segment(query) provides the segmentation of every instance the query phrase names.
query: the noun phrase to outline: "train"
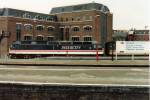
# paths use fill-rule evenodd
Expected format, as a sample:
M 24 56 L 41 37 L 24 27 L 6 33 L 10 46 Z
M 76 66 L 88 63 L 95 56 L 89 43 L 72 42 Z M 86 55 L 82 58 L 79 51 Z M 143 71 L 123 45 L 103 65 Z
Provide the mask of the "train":
M 13 42 L 9 49 L 9 57 L 12 58 L 35 58 L 42 57 L 59 56 L 91 56 L 100 55 L 104 55 L 104 48 L 102 48 L 102 46 L 93 41 L 89 42 L 81 42 L 63 41 L 57 41 L 53 42 L 47 41 L 16 41 L 14 42 Z
M 60 56 L 114 56 L 116 55 L 116 48 L 120 50 L 121 48 L 121 50 L 117 55 L 121 56 L 132 55 L 145 55 L 143 56 L 149 55 L 148 48 L 146 48 L 146 46 L 148 43 L 149 42 L 124 41 L 119 41 L 107 42 L 103 47 L 101 44 L 97 44 L 95 41 L 83 42 L 65 41 L 27 41 L 16 41 L 14 42 L 13 42 L 9 49 L 9 57 L 12 58 L 36 58 L 43 57 Z M 132 49 L 136 49 L 137 49 L 137 45 L 139 49 L 143 49 L 142 48 L 145 50 L 137 50 L 131 53 L 128 53 L 132 51 L 130 50 L 126 51 L 127 47 L 126 49 L 127 44 L 132 45 Z M 121 46 L 116 46 L 117 43 L 121 44 L 119 45 Z M 135 44 L 135 48 L 134 47 L 133 43 Z M 130 47 L 129 49 L 131 49 L 131 46 Z M 123 43 L 125 44 L 122 44 Z

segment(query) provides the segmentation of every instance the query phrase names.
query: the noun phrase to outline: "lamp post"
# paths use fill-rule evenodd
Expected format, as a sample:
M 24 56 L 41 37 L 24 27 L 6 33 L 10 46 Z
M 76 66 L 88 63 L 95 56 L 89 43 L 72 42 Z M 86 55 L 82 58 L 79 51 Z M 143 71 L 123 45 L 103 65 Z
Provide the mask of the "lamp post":
M 5 31 L 1 30 L 0 35 L 0 59 L 2 55 L 2 46 L 1 42 L 3 37 L 4 32 Z
M 99 38 L 98 29 L 99 23 L 98 25 L 99 20 L 99 16 L 101 15 L 97 15 L 96 14 L 95 19 L 96 17 L 95 22 L 96 27 L 95 32 L 96 44 L 96 60 L 98 63 L 99 57 L 99 52 L 98 54 L 99 48 L 98 49 Z
M 111 51 L 112 55 L 111 53 L 112 61 L 114 60 L 114 40 L 113 42 L 112 40 L 111 45 L 112 51 L 111 49 L 112 53 Z

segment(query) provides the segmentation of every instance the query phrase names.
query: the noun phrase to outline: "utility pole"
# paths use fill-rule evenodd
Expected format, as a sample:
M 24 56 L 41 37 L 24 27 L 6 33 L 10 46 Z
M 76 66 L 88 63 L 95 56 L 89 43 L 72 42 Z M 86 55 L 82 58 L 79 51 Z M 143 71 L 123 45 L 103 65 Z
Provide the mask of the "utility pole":
M 99 59 L 99 47 L 98 49 L 99 39 L 98 28 L 99 24 L 98 26 L 99 19 L 99 15 L 96 15 L 95 23 L 96 27 L 95 37 L 96 39 L 96 60 L 98 63 Z
M 114 56 L 113 58 L 114 54 L 114 49 L 113 51 L 114 47 L 114 42 L 112 40 L 111 44 L 112 50 L 111 49 L 112 53 L 112 56 L 111 54 L 112 60 L 113 62 L 114 58 Z

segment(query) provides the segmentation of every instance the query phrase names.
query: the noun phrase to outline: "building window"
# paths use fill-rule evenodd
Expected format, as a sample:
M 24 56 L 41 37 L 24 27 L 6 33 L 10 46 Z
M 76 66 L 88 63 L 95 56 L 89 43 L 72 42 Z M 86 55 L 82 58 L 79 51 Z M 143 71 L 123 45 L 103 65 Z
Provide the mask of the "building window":
M 84 36 L 84 41 L 92 41 L 92 37 L 90 36 L 86 36 L 85 38 Z
M 54 36 L 48 36 L 47 39 L 47 41 L 54 41 Z
M 21 23 L 17 23 L 16 26 L 16 30 L 21 30 L 21 29 L 22 24 Z
M 92 31 L 92 26 L 88 25 L 89 26 L 85 26 L 83 27 L 84 31 Z
M 24 27 L 25 30 L 30 31 L 32 30 L 32 25 L 30 24 L 25 24 Z
M 92 20 L 94 18 L 91 16 L 89 16 L 89 20 Z
M 79 37 L 77 36 L 73 36 L 72 39 L 72 41 L 79 41 Z
M 43 20 L 43 17 L 39 15 L 37 15 L 36 14 L 35 19 L 39 20 Z
M 74 21 L 74 18 L 72 18 L 72 21 Z
M 63 12 L 66 10 L 63 8 L 60 10 Z
M 72 29 L 72 31 L 76 32 L 80 31 L 80 28 L 78 26 L 74 26 Z
M 61 18 L 61 22 L 63 22 L 63 18 Z
M 30 16 L 29 13 L 25 13 L 24 15 L 23 13 L 23 18 L 31 18 L 31 14 Z
M 22 24 L 21 23 L 17 23 L 16 26 L 16 41 L 20 41 L 21 37 L 21 32 Z
M 80 21 L 80 19 L 82 18 L 78 17 L 77 16 L 76 21 Z
M 53 32 L 55 29 L 56 28 L 52 26 L 48 26 L 47 29 L 48 32 Z
M 92 16 L 87 15 L 82 18 L 87 21 L 89 20 L 92 20 Z
M 32 36 L 24 36 L 24 41 L 32 41 Z
M 66 18 L 66 21 L 68 21 L 68 18 Z
M 36 38 L 37 41 L 43 41 L 44 40 L 44 36 L 42 35 L 38 35 Z
M 36 30 L 41 31 L 45 30 L 44 29 L 44 26 L 42 25 L 37 25 L 36 28 Z
M 55 20 L 51 17 L 47 17 L 46 20 L 48 21 L 52 21 Z

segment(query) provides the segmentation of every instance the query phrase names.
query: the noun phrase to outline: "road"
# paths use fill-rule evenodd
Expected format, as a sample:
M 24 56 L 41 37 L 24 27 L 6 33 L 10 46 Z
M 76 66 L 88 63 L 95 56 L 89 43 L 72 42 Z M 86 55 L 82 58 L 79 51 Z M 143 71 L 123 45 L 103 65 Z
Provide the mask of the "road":
M 0 82 L 31 82 L 35 83 L 58 84 L 96 84 L 115 85 L 149 85 L 149 68 L 135 67 L 134 68 L 130 67 L 86 67 L 74 67 L 68 66 L 70 67 L 50 66 L 8 66 L 0 65 Z

